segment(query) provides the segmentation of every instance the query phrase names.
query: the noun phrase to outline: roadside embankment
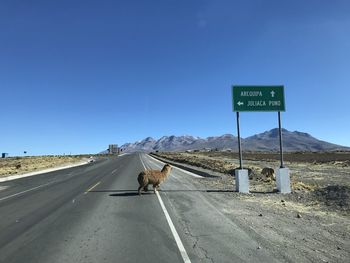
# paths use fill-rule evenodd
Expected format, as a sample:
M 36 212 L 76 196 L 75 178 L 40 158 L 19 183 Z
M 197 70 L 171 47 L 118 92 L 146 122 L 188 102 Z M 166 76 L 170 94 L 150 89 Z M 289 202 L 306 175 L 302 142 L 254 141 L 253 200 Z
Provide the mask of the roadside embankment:
M 16 157 L 6 158 L 0 159 L 0 181 L 5 181 L 19 178 L 33 175 L 41 173 L 46 172 L 62 169 L 85 164 L 89 162 L 88 158 L 84 156 L 34 156 L 32 157 Z

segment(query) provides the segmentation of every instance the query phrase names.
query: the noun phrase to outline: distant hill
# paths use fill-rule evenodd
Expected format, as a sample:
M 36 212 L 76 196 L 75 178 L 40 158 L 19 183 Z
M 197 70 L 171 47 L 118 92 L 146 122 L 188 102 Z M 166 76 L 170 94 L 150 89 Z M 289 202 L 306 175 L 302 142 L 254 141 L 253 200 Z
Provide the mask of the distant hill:
M 237 137 L 230 134 L 226 134 L 221 136 L 204 138 L 195 137 L 187 135 L 181 136 L 164 136 L 158 140 L 148 137 L 143 140 L 132 143 L 127 143 L 121 146 L 124 152 L 137 152 L 166 151 L 176 151 L 193 150 L 210 149 L 229 150 L 238 151 L 238 142 Z M 339 150 L 350 151 L 350 147 L 346 147 L 319 140 L 313 137 L 309 134 L 297 131 L 292 132 L 285 129 L 283 129 L 283 141 L 284 151 L 335 151 Z M 244 151 L 279 151 L 279 144 L 278 129 L 276 128 L 271 130 L 245 138 L 242 138 L 242 147 Z
M 346 150 L 350 150 L 350 148 L 342 146 L 319 140 L 307 133 L 296 131 L 292 132 L 285 129 L 282 130 L 283 146 L 284 151 L 327 151 Z M 279 151 L 279 141 L 278 128 L 243 139 L 242 147 L 246 150 L 257 151 Z

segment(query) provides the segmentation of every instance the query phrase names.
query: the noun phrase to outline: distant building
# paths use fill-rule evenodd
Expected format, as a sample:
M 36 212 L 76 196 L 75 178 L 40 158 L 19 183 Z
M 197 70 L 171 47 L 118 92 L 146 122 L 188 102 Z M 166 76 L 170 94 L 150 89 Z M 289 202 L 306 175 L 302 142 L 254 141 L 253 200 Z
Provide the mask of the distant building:
M 8 153 L 2 153 L 1 157 L 3 158 L 7 158 L 8 157 Z
M 117 154 L 117 155 L 119 154 L 119 150 L 118 145 L 114 144 L 110 144 L 108 149 L 108 153 L 111 154 Z

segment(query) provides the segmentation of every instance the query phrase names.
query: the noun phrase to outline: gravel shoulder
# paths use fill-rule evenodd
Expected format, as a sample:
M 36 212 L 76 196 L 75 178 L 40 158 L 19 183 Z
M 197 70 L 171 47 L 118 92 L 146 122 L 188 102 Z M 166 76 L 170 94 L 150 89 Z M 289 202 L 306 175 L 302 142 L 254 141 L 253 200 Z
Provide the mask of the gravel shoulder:
M 350 169 L 341 161 L 311 162 L 286 162 L 287 166 L 291 169 L 291 177 L 293 190 L 291 194 L 283 195 L 275 192 L 275 181 L 259 176 L 259 171 L 264 167 L 278 167 L 278 160 L 249 160 L 245 162 L 246 166 L 252 169 L 252 174 L 250 182 L 250 189 L 252 193 L 248 195 L 235 192 L 234 179 L 230 174 L 218 172 L 218 167 L 213 167 L 214 172 L 202 166 L 210 167 L 208 163 L 217 165 L 224 161 L 227 166 L 233 170 L 239 161 L 219 156 L 211 157 L 199 154 L 179 153 L 157 153 L 157 155 L 172 161 L 213 174 L 216 177 L 190 178 L 195 189 L 201 189 L 207 199 L 225 215 L 236 224 L 255 237 L 261 245 L 260 249 L 268 249 L 274 253 L 278 259 L 284 262 L 346 262 L 350 256 L 350 224 L 349 197 Z M 194 159 L 202 164 L 199 166 L 194 165 Z M 180 157 L 188 161 L 179 162 Z
M 16 179 L 17 178 L 29 176 L 42 173 L 43 172 L 48 172 L 52 171 L 71 167 L 83 164 L 86 164 L 89 160 L 89 158 L 81 156 L 37 156 L 33 157 L 16 157 L 6 158 L 0 159 L 0 180 Z

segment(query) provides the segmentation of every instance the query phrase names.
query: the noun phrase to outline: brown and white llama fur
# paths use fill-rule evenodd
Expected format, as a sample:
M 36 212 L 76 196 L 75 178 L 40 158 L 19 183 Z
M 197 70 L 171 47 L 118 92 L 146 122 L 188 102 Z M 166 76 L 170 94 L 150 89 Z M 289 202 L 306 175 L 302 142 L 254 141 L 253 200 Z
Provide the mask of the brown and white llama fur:
M 272 168 L 266 167 L 264 168 L 263 168 L 261 173 L 263 177 L 264 175 L 265 179 L 266 180 L 270 180 L 268 181 L 275 180 L 275 176 L 274 169 Z
M 159 186 L 167 177 L 170 173 L 172 169 L 172 168 L 169 164 L 165 164 L 161 171 L 157 170 L 147 170 L 143 171 L 139 174 L 137 179 L 139 183 L 138 194 L 141 195 L 141 190 L 147 191 L 148 189 L 148 185 L 152 184 L 153 186 L 154 194 L 158 189 L 159 191 Z

